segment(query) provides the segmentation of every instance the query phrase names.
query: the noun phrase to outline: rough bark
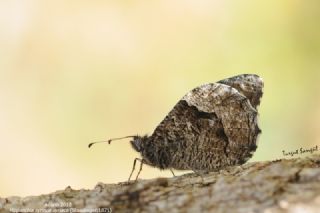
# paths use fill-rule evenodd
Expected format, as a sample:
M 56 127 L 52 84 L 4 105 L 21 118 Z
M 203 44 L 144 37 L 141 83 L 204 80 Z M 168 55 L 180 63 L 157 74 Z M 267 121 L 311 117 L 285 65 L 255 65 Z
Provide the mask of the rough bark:
M 292 212 L 320 212 L 320 155 L 314 155 L 304 158 L 286 159 L 264 162 L 249 163 L 242 166 L 231 167 L 217 172 L 199 175 L 192 173 L 170 178 L 160 178 L 127 183 L 109 184 L 98 183 L 93 190 L 76 190 L 69 188 L 49 194 L 37 196 L 0 198 L 0 212 L 76 212 L 94 212 L 98 210 L 106 212 L 139 212 L 241 212 L 245 213 L 256 212 L 275 213 Z

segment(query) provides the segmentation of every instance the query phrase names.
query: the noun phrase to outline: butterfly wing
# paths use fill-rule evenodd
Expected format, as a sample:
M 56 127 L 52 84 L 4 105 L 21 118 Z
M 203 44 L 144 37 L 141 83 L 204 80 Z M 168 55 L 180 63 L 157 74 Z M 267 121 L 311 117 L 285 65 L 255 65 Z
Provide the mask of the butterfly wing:
M 213 171 L 218 170 L 226 166 L 237 165 L 246 162 L 252 155 L 256 148 L 256 143 L 260 130 L 257 123 L 257 118 L 258 114 L 256 108 L 259 104 L 262 93 L 263 82 L 261 78 L 255 75 L 241 75 L 214 83 L 205 84 L 192 90 L 181 99 L 158 126 L 150 137 L 150 143 L 153 151 L 149 152 L 147 158 L 161 168 L 170 168 L 186 170 L 198 170 Z

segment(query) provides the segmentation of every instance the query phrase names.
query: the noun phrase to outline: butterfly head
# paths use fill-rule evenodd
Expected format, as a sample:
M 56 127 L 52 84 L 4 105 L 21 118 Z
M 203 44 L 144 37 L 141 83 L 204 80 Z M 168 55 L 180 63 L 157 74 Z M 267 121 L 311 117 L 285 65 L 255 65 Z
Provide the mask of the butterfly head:
M 131 144 L 134 150 L 138 152 L 142 152 L 144 150 L 147 139 L 148 141 L 148 136 L 146 135 L 142 136 L 135 136 L 134 135 L 133 140 L 130 141 Z

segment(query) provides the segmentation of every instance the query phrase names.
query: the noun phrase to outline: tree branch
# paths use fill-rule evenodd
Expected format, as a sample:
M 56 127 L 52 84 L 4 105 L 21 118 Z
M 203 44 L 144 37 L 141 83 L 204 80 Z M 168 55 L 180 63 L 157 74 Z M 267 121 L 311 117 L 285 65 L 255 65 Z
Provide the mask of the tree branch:
M 301 208 L 306 212 L 320 212 L 320 155 L 313 155 L 305 158 L 283 159 L 274 161 L 249 163 L 241 166 L 227 168 L 218 172 L 212 172 L 201 176 L 192 173 L 170 178 L 160 178 L 148 180 L 140 180 L 136 182 L 113 184 L 98 183 L 93 190 L 75 190 L 68 187 L 64 190 L 58 191 L 50 194 L 37 196 L 0 198 L 0 212 L 34 212 L 70 212 L 74 211 L 93 212 L 98 210 L 106 212 L 216 212 L 262 212 L 269 213 L 298 212 Z

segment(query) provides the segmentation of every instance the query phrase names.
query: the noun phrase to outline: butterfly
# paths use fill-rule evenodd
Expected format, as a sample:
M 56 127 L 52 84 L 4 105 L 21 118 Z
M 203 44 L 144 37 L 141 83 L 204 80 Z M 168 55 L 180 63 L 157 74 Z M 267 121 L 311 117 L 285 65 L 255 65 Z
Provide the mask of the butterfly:
M 243 74 L 212 83 L 205 84 L 195 88 L 182 97 L 169 113 L 155 129 L 151 135 L 136 135 L 96 142 L 89 144 L 89 148 L 95 143 L 106 142 L 111 143 L 111 141 L 127 138 L 133 138 L 130 142 L 134 150 L 140 153 L 141 157 L 135 159 L 129 179 L 130 180 L 136 165 L 136 161 L 140 161 L 140 168 L 136 177 L 136 181 L 142 169 L 143 164 L 158 168 L 162 170 L 166 169 L 170 169 L 174 175 L 173 170 L 184 170 L 203 171 L 207 172 L 220 170 L 228 166 L 241 165 L 251 158 L 257 147 L 257 140 L 261 131 L 258 125 L 258 113 L 257 108 L 260 104 L 260 100 L 263 94 L 263 88 L 264 84 L 262 78 L 254 74 Z

